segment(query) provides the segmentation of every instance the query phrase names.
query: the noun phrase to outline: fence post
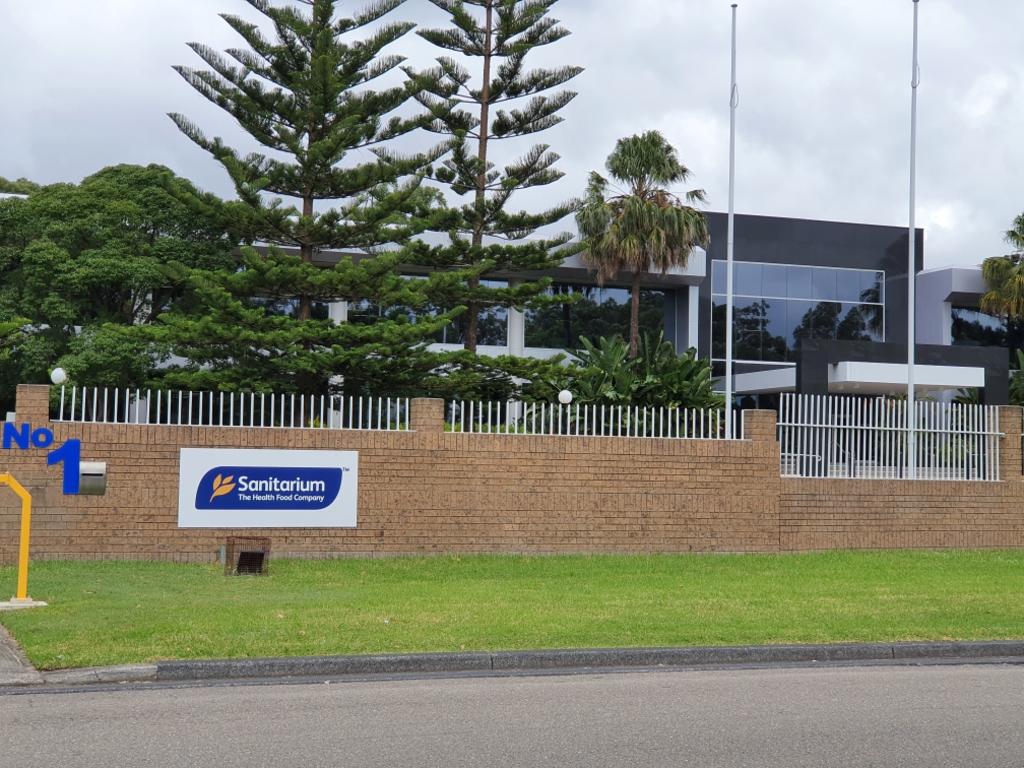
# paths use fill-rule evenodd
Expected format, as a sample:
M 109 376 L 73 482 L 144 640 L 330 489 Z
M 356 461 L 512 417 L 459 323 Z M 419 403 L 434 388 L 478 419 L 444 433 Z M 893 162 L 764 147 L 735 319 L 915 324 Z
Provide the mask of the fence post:
M 1018 406 L 999 406 L 999 428 L 1003 435 L 999 440 L 1000 479 L 1006 481 L 1020 481 L 1024 476 L 1024 466 L 1022 466 L 1022 429 L 1024 429 L 1024 409 Z
M 38 385 L 18 384 L 16 391 L 16 397 L 15 412 L 17 420 L 24 423 L 42 425 L 50 420 L 49 402 L 50 394 L 50 385 Z
M 772 410 L 744 410 L 741 415 L 742 421 L 742 439 L 760 442 L 774 442 L 777 438 L 777 413 Z
M 434 433 L 443 432 L 445 427 L 444 418 L 444 400 L 437 398 L 413 398 L 410 404 L 410 429 L 417 432 Z

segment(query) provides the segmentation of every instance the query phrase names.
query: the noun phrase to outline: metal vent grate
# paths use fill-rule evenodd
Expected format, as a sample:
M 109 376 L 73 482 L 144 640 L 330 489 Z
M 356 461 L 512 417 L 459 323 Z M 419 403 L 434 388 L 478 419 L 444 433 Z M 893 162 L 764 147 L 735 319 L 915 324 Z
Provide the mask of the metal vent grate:
M 225 575 L 266 575 L 269 570 L 271 543 L 270 537 L 228 537 L 225 551 Z

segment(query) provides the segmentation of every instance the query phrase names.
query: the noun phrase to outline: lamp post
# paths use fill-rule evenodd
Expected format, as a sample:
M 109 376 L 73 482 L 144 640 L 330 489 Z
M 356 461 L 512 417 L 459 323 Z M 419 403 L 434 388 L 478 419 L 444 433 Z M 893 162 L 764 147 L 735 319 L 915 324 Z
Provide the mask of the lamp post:
M 918 22 L 919 0 L 913 0 L 913 40 L 911 98 L 910 172 L 909 191 L 908 302 L 907 379 L 907 477 L 912 480 L 917 476 L 915 363 L 916 357 L 916 205 L 916 150 L 917 128 L 917 94 L 920 81 L 920 71 L 918 61 Z
M 736 134 L 736 112 L 738 105 L 737 66 L 737 3 L 732 3 L 731 8 L 732 19 L 731 42 L 730 136 L 729 151 L 729 174 L 726 266 L 726 329 L 725 395 L 726 439 L 733 438 L 733 276 L 735 200 L 735 156 Z

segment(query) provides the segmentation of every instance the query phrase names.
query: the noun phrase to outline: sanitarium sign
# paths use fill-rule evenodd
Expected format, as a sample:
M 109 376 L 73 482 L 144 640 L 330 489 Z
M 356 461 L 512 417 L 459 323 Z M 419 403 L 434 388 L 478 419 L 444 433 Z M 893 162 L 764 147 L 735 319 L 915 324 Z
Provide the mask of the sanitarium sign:
M 180 452 L 179 497 L 179 527 L 203 528 L 316 527 L 356 527 L 358 453 L 353 451 L 271 450 L 255 449 L 199 449 L 183 448 Z

